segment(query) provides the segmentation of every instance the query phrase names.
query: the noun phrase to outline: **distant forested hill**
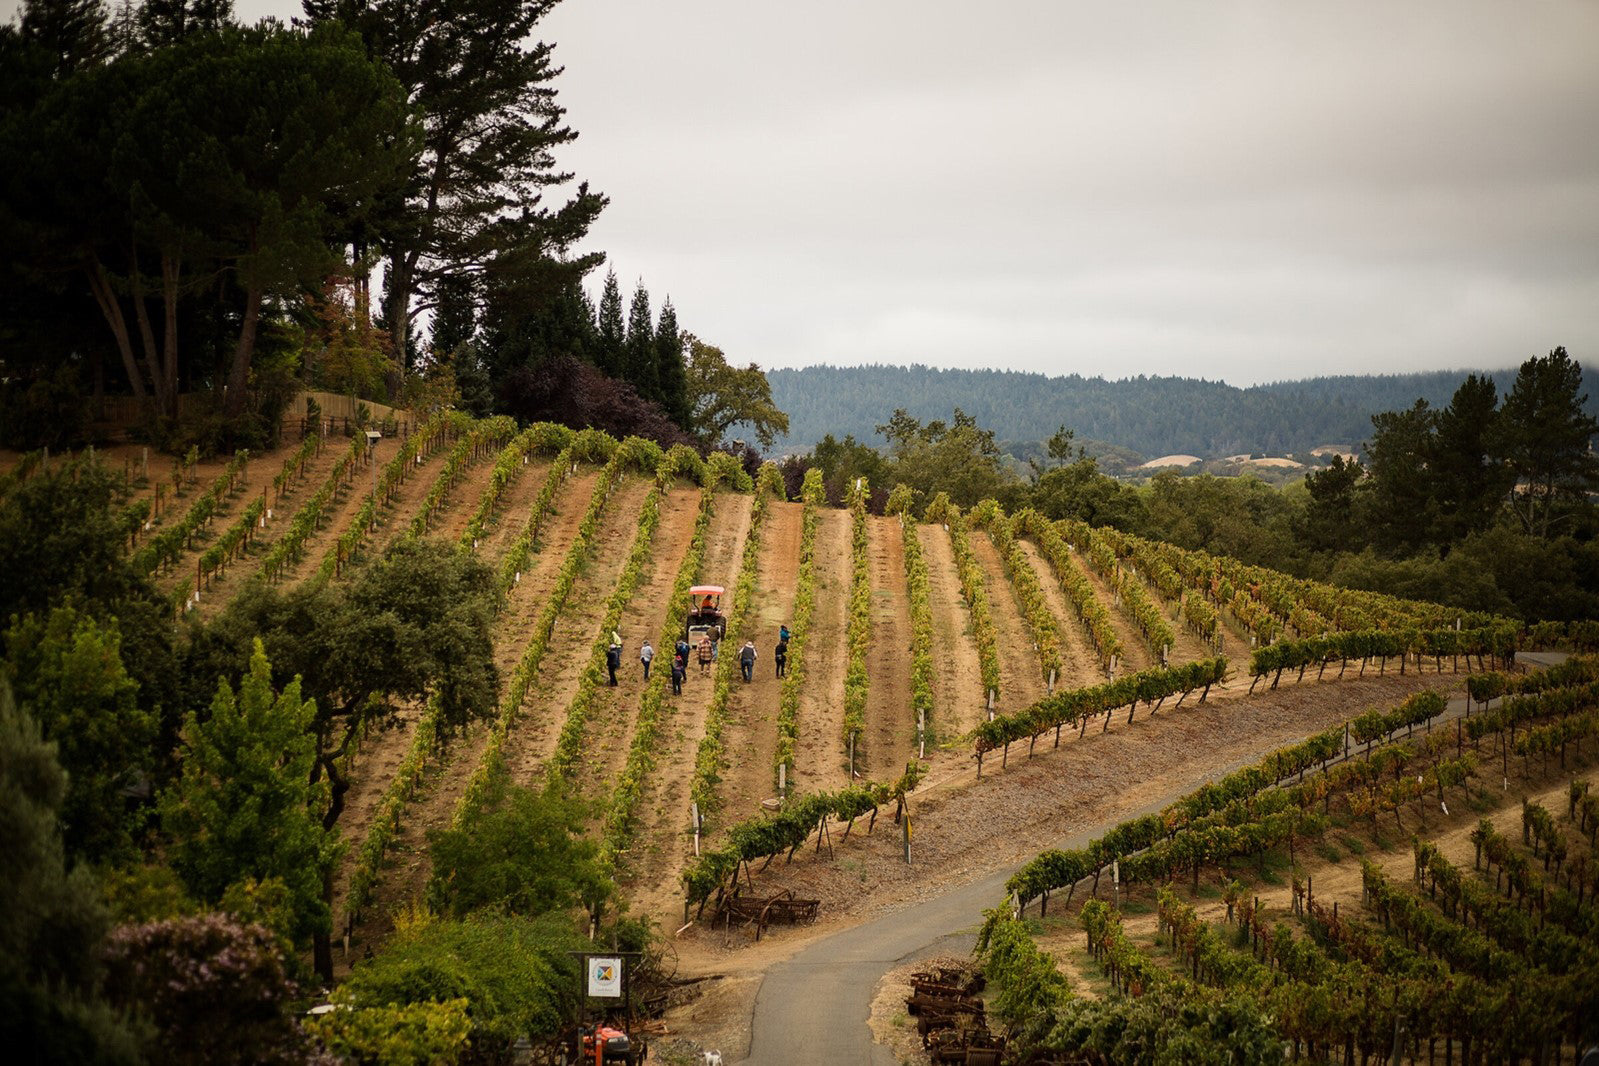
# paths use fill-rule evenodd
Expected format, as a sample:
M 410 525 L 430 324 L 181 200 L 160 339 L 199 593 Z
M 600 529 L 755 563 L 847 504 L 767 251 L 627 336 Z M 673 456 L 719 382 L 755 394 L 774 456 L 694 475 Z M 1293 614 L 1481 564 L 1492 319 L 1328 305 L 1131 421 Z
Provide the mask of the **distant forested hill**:
M 1042 441 L 1063 424 L 1078 436 L 1131 448 L 1147 458 L 1183 452 L 1209 458 L 1241 453 L 1289 454 L 1327 443 L 1359 443 L 1370 434 L 1372 413 L 1409 407 L 1418 397 L 1445 406 L 1469 370 L 1382 376 L 1340 376 L 1277 383 L 1244 389 L 1203 379 L 1143 376 L 1119 380 L 988 370 L 943 370 L 922 366 L 814 367 L 768 371 L 774 402 L 790 416 L 790 433 L 779 449 L 804 452 L 827 433 L 880 445 L 875 429 L 901 406 L 919 420 L 948 419 L 957 405 L 1004 441 Z M 1515 369 L 1491 371 L 1502 397 L 1514 381 Z M 1590 391 L 1588 409 L 1599 414 L 1599 400 Z

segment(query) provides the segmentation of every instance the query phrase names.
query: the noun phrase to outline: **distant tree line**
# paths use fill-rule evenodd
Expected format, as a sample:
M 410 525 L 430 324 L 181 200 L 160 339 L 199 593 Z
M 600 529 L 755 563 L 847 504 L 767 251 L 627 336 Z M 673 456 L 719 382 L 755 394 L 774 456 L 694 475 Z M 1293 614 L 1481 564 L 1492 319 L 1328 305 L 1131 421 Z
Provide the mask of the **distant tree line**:
M 1064 426 L 1052 434 L 1021 475 L 991 430 L 958 406 L 951 420 L 920 421 L 901 408 L 873 430 L 888 443 L 880 449 L 850 436 L 824 435 L 811 451 L 785 459 L 784 470 L 794 486 L 806 467 L 819 466 L 831 498 L 840 502 L 854 477 L 868 477 L 878 508 L 897 482 L 912 488 L 919 508 L 940 491 L 964 507 L 992 497 L 1009 508 L 1029 506 L 1052 518 L 1074 518 L 1335 583 L 1533 618 L 1599 617 L 1599 459 L 1591 447 L 1599 428 L 1583 391 L 1581 367 L 1562 347 L 1522 363 L 1503 399 L 1490 377 L 1471 373 L 1440 408 L 1423 399 L 1372 417 L 1366 461 L 1341 458 L 1280 490 L 1254 477 L 1156 475 L 1141 487 L 1106 476 Z
M 1445 405 L 1465 372 L 1451 371 L 1395 375 L 1326 377 L 1245 388 L 1193 378 L 1135 376 L 1120 380 L 1072 375 L 1057 377 L 1018 371 L 879 366 L 848 367 L 815 366 L 769 372 L 775 403 L 789 414 L 791 429 L 778 448 L 798 452 L 811 448 L 828 433 L 875 445 L 886 443 L 876 429 L 886 411 L 901 408 L 922 421 L 949 420 L 957 407 L 993 432 L 1008 451 L 1043 453 L 1040 444 L 1064 423 L 1093 457 L 1106 456 L 1108 470 L 1173 453 L 1207 458 L 1244 454 L 1296 456 L 1324 444 L 1357 446 L 1371 434 L 1370 415 L 1410 405 L 1419 396 L 1436 408 Z M 1484 372 L 1502 394 L 1510 389 L 1516 370 Z M 1586 410 L 1599 416 L 1599 397 L 1591 395 Z

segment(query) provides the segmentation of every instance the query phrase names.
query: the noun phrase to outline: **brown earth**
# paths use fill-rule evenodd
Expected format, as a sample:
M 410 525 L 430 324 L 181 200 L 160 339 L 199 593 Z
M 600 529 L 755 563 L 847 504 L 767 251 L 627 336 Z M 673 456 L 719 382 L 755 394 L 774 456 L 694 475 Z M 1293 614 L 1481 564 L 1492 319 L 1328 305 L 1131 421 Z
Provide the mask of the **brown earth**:
M 592 709 L 577 779 L 583 792 L 597 798 L 611 787 L 625 767 L 645 689 L 638 653 L 647 637 L 653 646 L 652 681 L 657 672 L 665 683 L 669 678 L 674 642 L 679 634 L 665 632 L 675 578 L 692 541 L 701 495 L 699 489 L 677 488 L 663 499 L 651 555 L 651 564 L 623 612 L 620 632 L 629 650 L 618 673 L 618 688 L 602 687 Z
M 893 781 L 903 773 L 907 761 L 916 754 L 916 724 L 911 707 L 911 667 L 913 634 L 901 525 L 896 517 L 869 516 L 867 528 L 872 615 L 871 637 L 867 657 L 869 683 L 865 713 L 865 753 L 857 753 L 858 771 L 870 780 Z
M 624 874 L 626 891 L 638 910 L 670 920 L 683 865 L 692 854 L 692 838 L 689 834 L 689 790 L 699 743 L 704 735 L 706 710 L 713 691 L 710 674 L 701 674 L 697 664 L 691 667 L 682 697 L 669 699 L 654 771 L 647 786 L 639 814 L 641 828 Z M 732 590 L 750 525 L 752 496 L 719 492 L 711 522 L 705 558 L 698 579 L 699 583 L 720 584 Z
M 471 774 L 480 761 L 490 734 L 490 722 L 480 720 L 450 744 L 444 765 L 429 772 L 418 800 L 411 805 L 391 854 L 391 868 L 380 881 L 375 902 L 364 925 L 386 932 L 387 921 L 372 922 L 420 896 L 427 874 L 424 849 L 427 831 L 447 827 Z M 495 660 L 503 678 L 519 660 L 531 637 L 529 627 L 551 592 L 599 476 L 597 470 L 587 470 L 566 481 L 558 493 L 542 539 L 542 549 L 534 555 L 496 623 Z M 365 751 L 357 764 L 340 830 L 350 843 L 337 878 L 336 915 L 356 859 L 353 850 L 366 835 L 376 803 L 388 786 L 410 740 L 408 724 L 414 720 L 415 710 L 402 717 L 401 729 L 380 738 L 381 752 Z M 502 525 L 521 527 L 524 514 L 507 510 Z
M 846 783 L 847 771 L 842 737 L 844 685 L 848 664 L 847 618 L 853 569 L 850 513 L 830 508 L 819 511 L 815 540 L 815 602 L 804 651 L 804 682 L 798 712 L 798 736 L 796 740 L 796 772 L 806 790 L 832 790 Z
M 934 695 L 935 717 L 932 729 L 936 736 L 952 737 L 968 731 L 986 718 L 980 659 L 971 631 L 970 614 L 962 597 L 949 535 L 940 525 L 919 525 L 916 530 L 928 570 L 930 599 L 934 630 Z
M 771 502 L 764 520 L 753 600 L 746 608 L 743 633 L 736 635 L 755 642 L 758 654 L 751 683 L 745 684 L 736 673 L 730 699 L 728 720 L 724 730 L 724 748 L 730 760 L 718 789 L 722 804 L 717 823 L 723 826 L 757 816 L 762 800 L 776 795 L 775 759 L 781 682 L 775 673 L 774 652 L 780 626 L 791 622 L 799 569 L 803 504 Z M 720 654 L 737 654 L 743 642 L 731 634 Z M 791 789 L 799 788 L 805 767 L 795 767 L 795 780 L 786 782 Z
M 986 532 L 972 529 L 968 534 L 973 554 L 984 574 L 991 616 L 997 633 L 1001 688 L 995 706 L 996 713 L 1007 713 L 1027 707 L 1045 695 L 1045 684 L 1041 663 L 1030 628 L 1022 614 L 1015 593 L 998 553 Z
M 490 517 L 479 545 L 478 552 L 484 558 L 497 562 L 503 558 L 511 543 L 520 533 L 550 471 L 552 464 L 548 459 L 532 458 L 506 488 Z M 461 530 L 481 503 L 481 495 L 469 511 L 461 514 Z
M 1069 601 L 1052 567 L 1030 542 L 1021 541 L 1022 551 L 1037 576 L 1050 610 L 1056 620 L 1062 636 L 1061 674 L 1057 681 L 1057 689 L 1087 687 L 1103 683 L 1105 676 L 1086 630 Z
M 1158 657 L 1152 652 L 1142 633 L 1129 616 L 1123 605 L 1118 603 L 1115 591 L 1091 566 L 1085 564 L 1078 553 L 1073 553 L 1070 561 L 1088 582 L 1100 604 L 1110 613 L 1112 627 L 1122 645 L 1122 655 L 1117 670 L 1118 674 L 1142 671 L 1159 665 Z
M 630 476 L 615 488 L 601 518 L 593 549 L 558 618 L 536 685 L 530 685 L 517 729 L 509 737 L 504 752 L 512 780 L 522 785 L 537 785 L 545 762 L 553 755 L 581 676 L 590 663 L 594 643 L 600 636 L 608 601 L 630 553 L 638 530 L 637 516 L 652 483 L 647 477 Z M 641 635 L 624 635 L 623 666 L 634 665 Z

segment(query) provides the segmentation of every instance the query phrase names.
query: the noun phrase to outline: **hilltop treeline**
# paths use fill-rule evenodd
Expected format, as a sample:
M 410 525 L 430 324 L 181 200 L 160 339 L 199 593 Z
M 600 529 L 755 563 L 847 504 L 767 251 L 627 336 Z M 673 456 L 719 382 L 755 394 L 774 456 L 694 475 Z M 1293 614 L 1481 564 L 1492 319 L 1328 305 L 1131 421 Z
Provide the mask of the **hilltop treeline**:
M 874 443 L 885 412 L 898 408 L 921 420 L 949 419 L 957 407 L 1007 442 L 1045 441 L 1062 424 L 1072 427 L 1080 441 L 1097 441 L 1132 450 L 1147 459 L 1177 453 L 1214 457 L 1246 453 L 1292 455 L 1329 443 L 1357 444 L 1370 436 L 1372 414 L 1408 406 L 1419 397 L 1436 406 L 1446 405 L 1465 372 L 1449 371 L 1397 375 L 1324 377 L 1244 388 L 1204 379 L 1136 376 L 1119 380 L 1073 375 L 1058 377 L 1016 371 L 940 369 L 923 366 L 813 367 L 770 371 L 774 402 L 790 416 L 790 431 L 783 444 L 793 451 L 807 450 L 827 434 Z M 1517 371 L 1506 369 L 1485 372 L 1502 394 L 1510 389 Z M 1588 413 L 1599 413 L 1599 404 L 1589 400 Z

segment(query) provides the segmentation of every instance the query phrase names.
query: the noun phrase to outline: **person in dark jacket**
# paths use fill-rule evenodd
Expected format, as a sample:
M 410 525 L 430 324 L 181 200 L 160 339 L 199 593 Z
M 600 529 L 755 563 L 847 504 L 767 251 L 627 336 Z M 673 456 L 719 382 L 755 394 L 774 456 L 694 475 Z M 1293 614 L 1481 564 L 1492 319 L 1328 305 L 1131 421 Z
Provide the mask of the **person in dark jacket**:
M 781 678 L 786 676 L 786 664 L 789 646 L 787 638 L 783 636 L 776 645 L 774 655 L 776 677 Z
M 686 676 L 686 656 L 679 654 L 674 656 L 671 667 L 671 679 L 672 691 L 674 695 L 680 695 L 682 691 L 682 686 Z
M 606 655 L 606 665 L 609 677 L 609 685 L 613 687 L 617 686 L 617 671 L 620 665 L 621 657 L 621 645 L 614 643 L 608 647 Z
M 753 641 L 747 641 L 739 653 L 739 661 L 744 681 L 747 683 L 753 680 L 753 670 L 757 656 L 757 652 Z

